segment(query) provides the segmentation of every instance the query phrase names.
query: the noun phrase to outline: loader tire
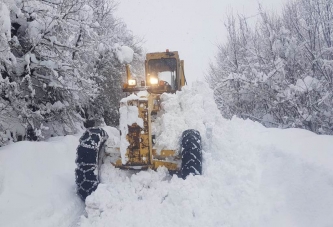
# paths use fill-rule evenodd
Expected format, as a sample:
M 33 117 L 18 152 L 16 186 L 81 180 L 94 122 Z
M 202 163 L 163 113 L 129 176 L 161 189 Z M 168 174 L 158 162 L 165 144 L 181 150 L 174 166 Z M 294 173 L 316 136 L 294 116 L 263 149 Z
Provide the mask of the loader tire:
M 191 174 L 196 175 L 201 175 L 202 173 L 202 153 L 201 138 L 200 133 L 196 130 L 191 129 L 183 132 L 182 137 L 182 149 L 181 156 L 182 154 L 181 175 L 182 179 L 186 179 L 187 176 Z
M 80 143 L 77 149 L 76 163 L 77 167 L 75 170 L 76 183 L 77 187 L 77 194 L 85 201 L 86 197 L 96 190 L 99 183 L 99 171 L 101 163 L 100 161 L 100 157 L 104 151 L 104 144 L 108 137 L 107 133 L 103 129 L 99 128 L 88 128 L 79 141 Z

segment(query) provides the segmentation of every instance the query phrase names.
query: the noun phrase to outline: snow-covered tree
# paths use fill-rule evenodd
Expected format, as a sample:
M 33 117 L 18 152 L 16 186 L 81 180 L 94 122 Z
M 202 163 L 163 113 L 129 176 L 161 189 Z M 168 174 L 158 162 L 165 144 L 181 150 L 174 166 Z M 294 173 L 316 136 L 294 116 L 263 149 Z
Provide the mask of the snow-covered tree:
M 318 133 L 333 134 L 333 122 L 332 55 L 332 37 L 333 21 L 332 12 L 333 2 L 328 0 L 299 0 L 287 4 L 284 8 L 282 17 L 268 13 L 259 7 L 259 20 L 254 29 L 247 27 L 246 18 L 230 16 L 226 24 L 228 35 L 228 40 L 226 44 L 220 45 L 218 54 L 215 63 L 211 65 L 211 69 L 207 79 L 215 93 L 215 98 L 223 115 L 228 118 L 234 115 L 259 121 L 269 127 L 296 127 L 305 128 Z
M 27 0 L 11 1 L 1 1 L 0 32 L 1 38 L 0 42 L 2 54 L 0 58 L 1 64 L 1 101 L 0 136 L 3 141 L 10 139 L 15 140 L 24 138 L 36 140 L 56 135 L 72 134 L 89 119 L 100 120 L 106 119 L 107 123 L 116 122 L 117 114 L 109 115 L 117 108 L 121 93 L 121 79 L 124 69 L 124 64 L 118 58 L 117 53 L 122 46 L 126 45 L 135 50 L 134 63 L 140 61 L 141 49 L 135 44 L 133 36 L 127 29 L 123 22 L 113 16 L 115 5 L 112 1 L 104 0 Z M 18 129 L 20 137 L 16 136 Z

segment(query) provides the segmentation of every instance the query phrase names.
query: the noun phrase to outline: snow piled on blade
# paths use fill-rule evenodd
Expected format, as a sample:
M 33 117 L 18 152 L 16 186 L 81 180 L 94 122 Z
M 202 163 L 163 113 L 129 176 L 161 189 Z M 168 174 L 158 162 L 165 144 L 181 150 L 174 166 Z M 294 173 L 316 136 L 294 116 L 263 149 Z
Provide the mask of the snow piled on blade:
M 203 149 L 207 150 L 209 143 L 206 136 L 207 128 L 210 129 L 215 124 L 221 124 L 223 120 L 214 101 L 212 89 L 211 91 L 206 83 L 196 82 L 191 89 L 188 87 L 184 87 L 183 90 L 174 94 L 168 94 L 166 93 L 161 95 L 161 110 L 152 126 L 152 134 L 156 136 L 156 142 L 155 147 L 158 153 L 159 152 L 164 149 L 180 150 L 180 140 L 183 132 L 188 129 L 195 129 L 199 131 L 203 140 Z
M 80 225 L 84 227 L 121 226 L 239 226 L 328 226 L 333 223 L 333 151 L 333 136 L 320 136 L 301 129 L 270 129 L 252 121 L 235 118 L 229 121 L 222 118 L 214 102 L 211 90 L 203 83 L 195 83 L 192 89 L 185 87 L 183 91 L 173 95 L 163 95 L 162 100 L 164 114 L 159 116 L 158 122 L 160 129 L 155 125 L 155 132 L 161 136 L 159 143 L 160 148 L 169 144 L 177 147 L 178 135 L 187 128 L 193 128 L 200 131 L 203 141 L 203 176 L 189 176 L 186 180 L 168 175 L 166 169 L 161 168 L 156 171 L 142 171 L 138 173 L 116 169 L 109 165 L 102 165 L 103 182 L 93 194 L 86 199 L 87 216 L 82 216 Z
M 141 127 L 142 129 L 143 127 L 143 119 L 139 118 L 139 112 L 138 107 L 134 105 L 129 107 L 128 102 L 128 101 L 132 101 L 136 103 L 137 104 L 139 97 L 133 94 L 129 96 L 124 98 L 120 101 L 121 105 L 120 109 L 119 110 L 120 116 L 119 127 L 122 133 L 121 136 L 120 150 L 121 156 L 122 164 L 126 164 L 127 160 L 126 154 L 127 148 L 129 145 L 128 141 L 127 141 L 126 137 L 128 133 L 128 126 L 130 126 L 135 123 Z

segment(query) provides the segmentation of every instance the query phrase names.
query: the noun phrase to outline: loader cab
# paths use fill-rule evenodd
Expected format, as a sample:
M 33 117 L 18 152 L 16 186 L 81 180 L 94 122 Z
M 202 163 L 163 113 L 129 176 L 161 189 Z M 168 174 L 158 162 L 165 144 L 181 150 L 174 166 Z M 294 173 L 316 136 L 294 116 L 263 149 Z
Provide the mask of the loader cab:
M 178 52 L 176 51 L 171 52 L 167 49 L 166 52 L 150 53 L 146 54 L 145 69 L 146 77 L 146 81 L 148 89 L 151 93 L 165 93 L 163 92 L 173 93 L 181 89 L 181 87 L 185 85 L 181 81 L 185 81 L 183 66 L 183 62 L 179 58 Z
M 179 77 L 179 71 L 177 65 L 177 59 L 175 58 L 163 58 L 163 57 L 159 59 L 151 59 L 146 61 L 146 80 L 150 90 L 157 92 L 160 90 L 163 90 L 163 92 L 174 92 L 178 90 L 178 86 L 179 86 L 177 82 Z
M 141 90 L 146 90 L 154 94 L 171 93 L 175 93 L 176 91 L 180 91 L 186 82 L 184 72 L 184 61 L 179 59 L 178 51 L 172 51 L 166 50 L 166 52 L 148 53 L 146 54 L 145 67 L 145 81 L 141 81 L 140 83 L 131 79 L 131 74 L 128 65 L 127 68 L 127 74 L 128 84 L 125 85 L 123 91 L 127 92 L 131 92 Z

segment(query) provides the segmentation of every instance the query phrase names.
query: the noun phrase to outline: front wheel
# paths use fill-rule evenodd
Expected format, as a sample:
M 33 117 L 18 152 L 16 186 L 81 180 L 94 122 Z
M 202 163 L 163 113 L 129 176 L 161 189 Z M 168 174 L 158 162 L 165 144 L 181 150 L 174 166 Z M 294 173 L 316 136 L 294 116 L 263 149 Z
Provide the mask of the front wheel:
M 77 152 L 76 163 L 77 167 L 75 171 L 77 190 L 77 194 L 84 200 L 94 191 L 96 190 L 99 183 L 99 178 L 100 158 L 102 154 L 104 144 L 108 137 L 107 133 L 101 128 L 91 128 L 86 131 L 80 139 L 80 143 L 77 148 Z
M 181 153 L 182 157 L 181 172 L 181 177 L 185 180 L 187 176 L 191 174 L 196 175 L 201 175 L 202 173 L 202 153 L 201 138 L 200 133 L 196 130 L 191 129 L 183 132 L 182 137 L 182 149 Z

